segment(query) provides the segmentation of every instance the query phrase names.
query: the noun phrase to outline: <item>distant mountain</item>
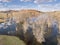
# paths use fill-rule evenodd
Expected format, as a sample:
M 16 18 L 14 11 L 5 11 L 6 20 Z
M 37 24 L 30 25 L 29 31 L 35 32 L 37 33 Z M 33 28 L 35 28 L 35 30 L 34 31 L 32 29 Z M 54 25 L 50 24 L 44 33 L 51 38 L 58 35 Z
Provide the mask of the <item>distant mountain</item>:
M 55 16 L 53 17 L 60 21 L 60 11 L 48 12 L 43 12 L 36 10 L 20 10 L 18 11 L 14 10 L 10 10 L 8 11 L 0 11 L 0 18 L 1 16 L 5 18 L 9 17 L 7 18 L 11 17 L 15 17 L 16 19 L 16 21 L 22 20 L 28 17 L 32 17 L 44 14 L 49 14 L 47 15 Z
M 54 16 L 54 18 L 56 18 L 59 22 L 60 20 L 60 11 L 55 11 L 53 12 L 45 12 L 49 15 Z

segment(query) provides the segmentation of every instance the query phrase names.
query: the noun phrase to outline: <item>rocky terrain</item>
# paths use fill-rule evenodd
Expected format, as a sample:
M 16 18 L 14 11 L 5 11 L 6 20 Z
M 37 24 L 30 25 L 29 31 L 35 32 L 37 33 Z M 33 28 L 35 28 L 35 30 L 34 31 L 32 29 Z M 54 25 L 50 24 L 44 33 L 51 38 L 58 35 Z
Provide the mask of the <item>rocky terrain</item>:
M 33 41 L 33 44 L 32 45 L 34 44 L 35 45 L 35 43 L 36 43 L 36 45 L 39 43 L 35 42 L 37 40 L 38 42 L 40 42 L 40 37 L 38 36 L 38 34 L 41 34 L 40 36 L 42 37 L 41 41 L 44 41 L 44 39 L 42 34 L 43 34 L 43 32 L 45 29 L 47 29 L 47 33 L 45 34 L 46 35 L 45 37 L 47 36 L 47 37 L 52 36 L 53 33 L 55 34 L 56 33 L 57 34 L 57 30 L 59 34 L 58 34 L 59 36 L 58 36 L 58 39 L 60 44 L 60 38 L 59 38 L 60 37 L 60 12 L 59 11 L 54 11 L 54 12 L 41 12 L 36 10 L 20 10 L 20 11 L 13 11 L 13 10 L 10 10 L 10 11 L 2 11 L 0 12 L 0 20 L 2 20 L 1 22 L 6 22 L 6 19 L 12 18 L 11 19 L 14 18 L 15 21 L 16 21 L 17 27 L 16 27 L 16 34 L 17 34 L 17 36 L 19 36 L 21 39 L 24 40 L 26 43 L 29 43 L 28 45 L 31 45 L 30 43 L 32 43 L 31 41 Z M 57 38 L 55 38 L 53 39 L 53 42 L 54 40 L 56 41 Z M 37 33 L 40 32 L 41 30 L 44 30 L 41 33 Z M 37 20 L 36 22 L 33 21 Z M 33 27 L 31 28 L 31 26 Z M 53 36 L 55 36 L 54 34 Z M 30 22 L 30 21 L 32 21 Z M 34 27 L 36 27 L 34 28 Z M 29 29 L 27 30 L 27 29 Z M 31 31 L 31 30 L 33 30 Z M 34 31 L 32 32 L 32 31 Z M 52 32 L 54 32 L 52 33 Z M 29 35 L 31 35 L 29 36 Z M 32 22 L 33 22 L 33 23 Z M 35 25 L 35 26 L 34 26 Z M 37 31 L 36 30 L 37 30 Z M 55 31 L 56 31 L 56 32 Z M 36 34 L 35 34 L 36 33 Z M 34 34 L 34 35 L 33 34 Z M 48 34 L 49 34 L 49 35 Z M 47 35 L 48 35 L 48 36 Z M 32 38 L 32 39 L 31 38 Z M 31 40 L 30 40 L 31 39 Z M 42 40 L 43 39 L 43 40 Z M 40 45 L 40 44 L 39 45 Z
M 35 10 L 20 10 L 18 11 L 11 10 L 7 11 L 0 11 L 0 21 L 2 18 L 2 20 L 8 17 L 8 18 L 11 17 L 15 17 L 17 22 L 18 20 L 22 19 L 29 17 L 34 17 L 39 15 L 46 14 L 53 16 L 55 17 L 53 18 L 55 18 L 59 21 L 60 21 L 59 17 L 60 19 L 60 11 L 48 12 L 42 12 Z M 19 19 L 19 18 L 20 18 L 21 19 Z

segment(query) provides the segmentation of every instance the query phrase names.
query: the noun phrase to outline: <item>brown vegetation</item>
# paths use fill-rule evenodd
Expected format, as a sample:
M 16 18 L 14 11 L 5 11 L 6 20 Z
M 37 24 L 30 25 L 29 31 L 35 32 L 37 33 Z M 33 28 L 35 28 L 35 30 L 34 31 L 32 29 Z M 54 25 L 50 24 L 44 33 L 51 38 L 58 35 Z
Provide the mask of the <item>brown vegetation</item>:
M 1 11 L 0 13 L 0 17 L 5 18 L 7 18 L 7 14 L 10 15 L 8 17 L 15 17 L 17 22 L 18 20 L 22 19 L 29 17 L 33 17 L 43 14 L 47 14 L 53 16 L 59 21 L 60 21 L 59 17 L 60 19 L 60 12 L 59 11 L 51 12 L 42 12 L 35 10 L 25 10 L 15 11 L 12 10 L 8 11 Z M 19 18 L 20 18 L 21 19 L 19 19 Z

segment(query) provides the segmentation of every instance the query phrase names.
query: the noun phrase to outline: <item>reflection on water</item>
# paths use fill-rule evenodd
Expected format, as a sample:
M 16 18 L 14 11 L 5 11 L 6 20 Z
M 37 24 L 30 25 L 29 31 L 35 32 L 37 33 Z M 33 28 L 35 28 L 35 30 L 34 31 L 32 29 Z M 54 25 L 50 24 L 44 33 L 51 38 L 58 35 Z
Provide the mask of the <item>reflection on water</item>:
M 3 35 L 8 34 L 14 34 L 16 31 L 16 23 L 14 19 L 12 18 L 10 19 L 9 19 L 5 22 L 0 24 L 0 34 L 5 34 Z

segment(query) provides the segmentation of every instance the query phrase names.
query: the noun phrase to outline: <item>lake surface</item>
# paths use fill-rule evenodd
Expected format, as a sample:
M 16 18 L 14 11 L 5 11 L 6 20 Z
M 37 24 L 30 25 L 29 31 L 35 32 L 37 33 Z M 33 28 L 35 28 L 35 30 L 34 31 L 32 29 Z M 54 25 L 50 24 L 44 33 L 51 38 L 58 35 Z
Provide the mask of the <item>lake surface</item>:
M 8 34 L 15 34 L 16 30 L 16 23 L 14 19 L 8 19 L 7 22 L 1 23 L 0 26 L 0 34 L 5 34 L 3 35 Z

